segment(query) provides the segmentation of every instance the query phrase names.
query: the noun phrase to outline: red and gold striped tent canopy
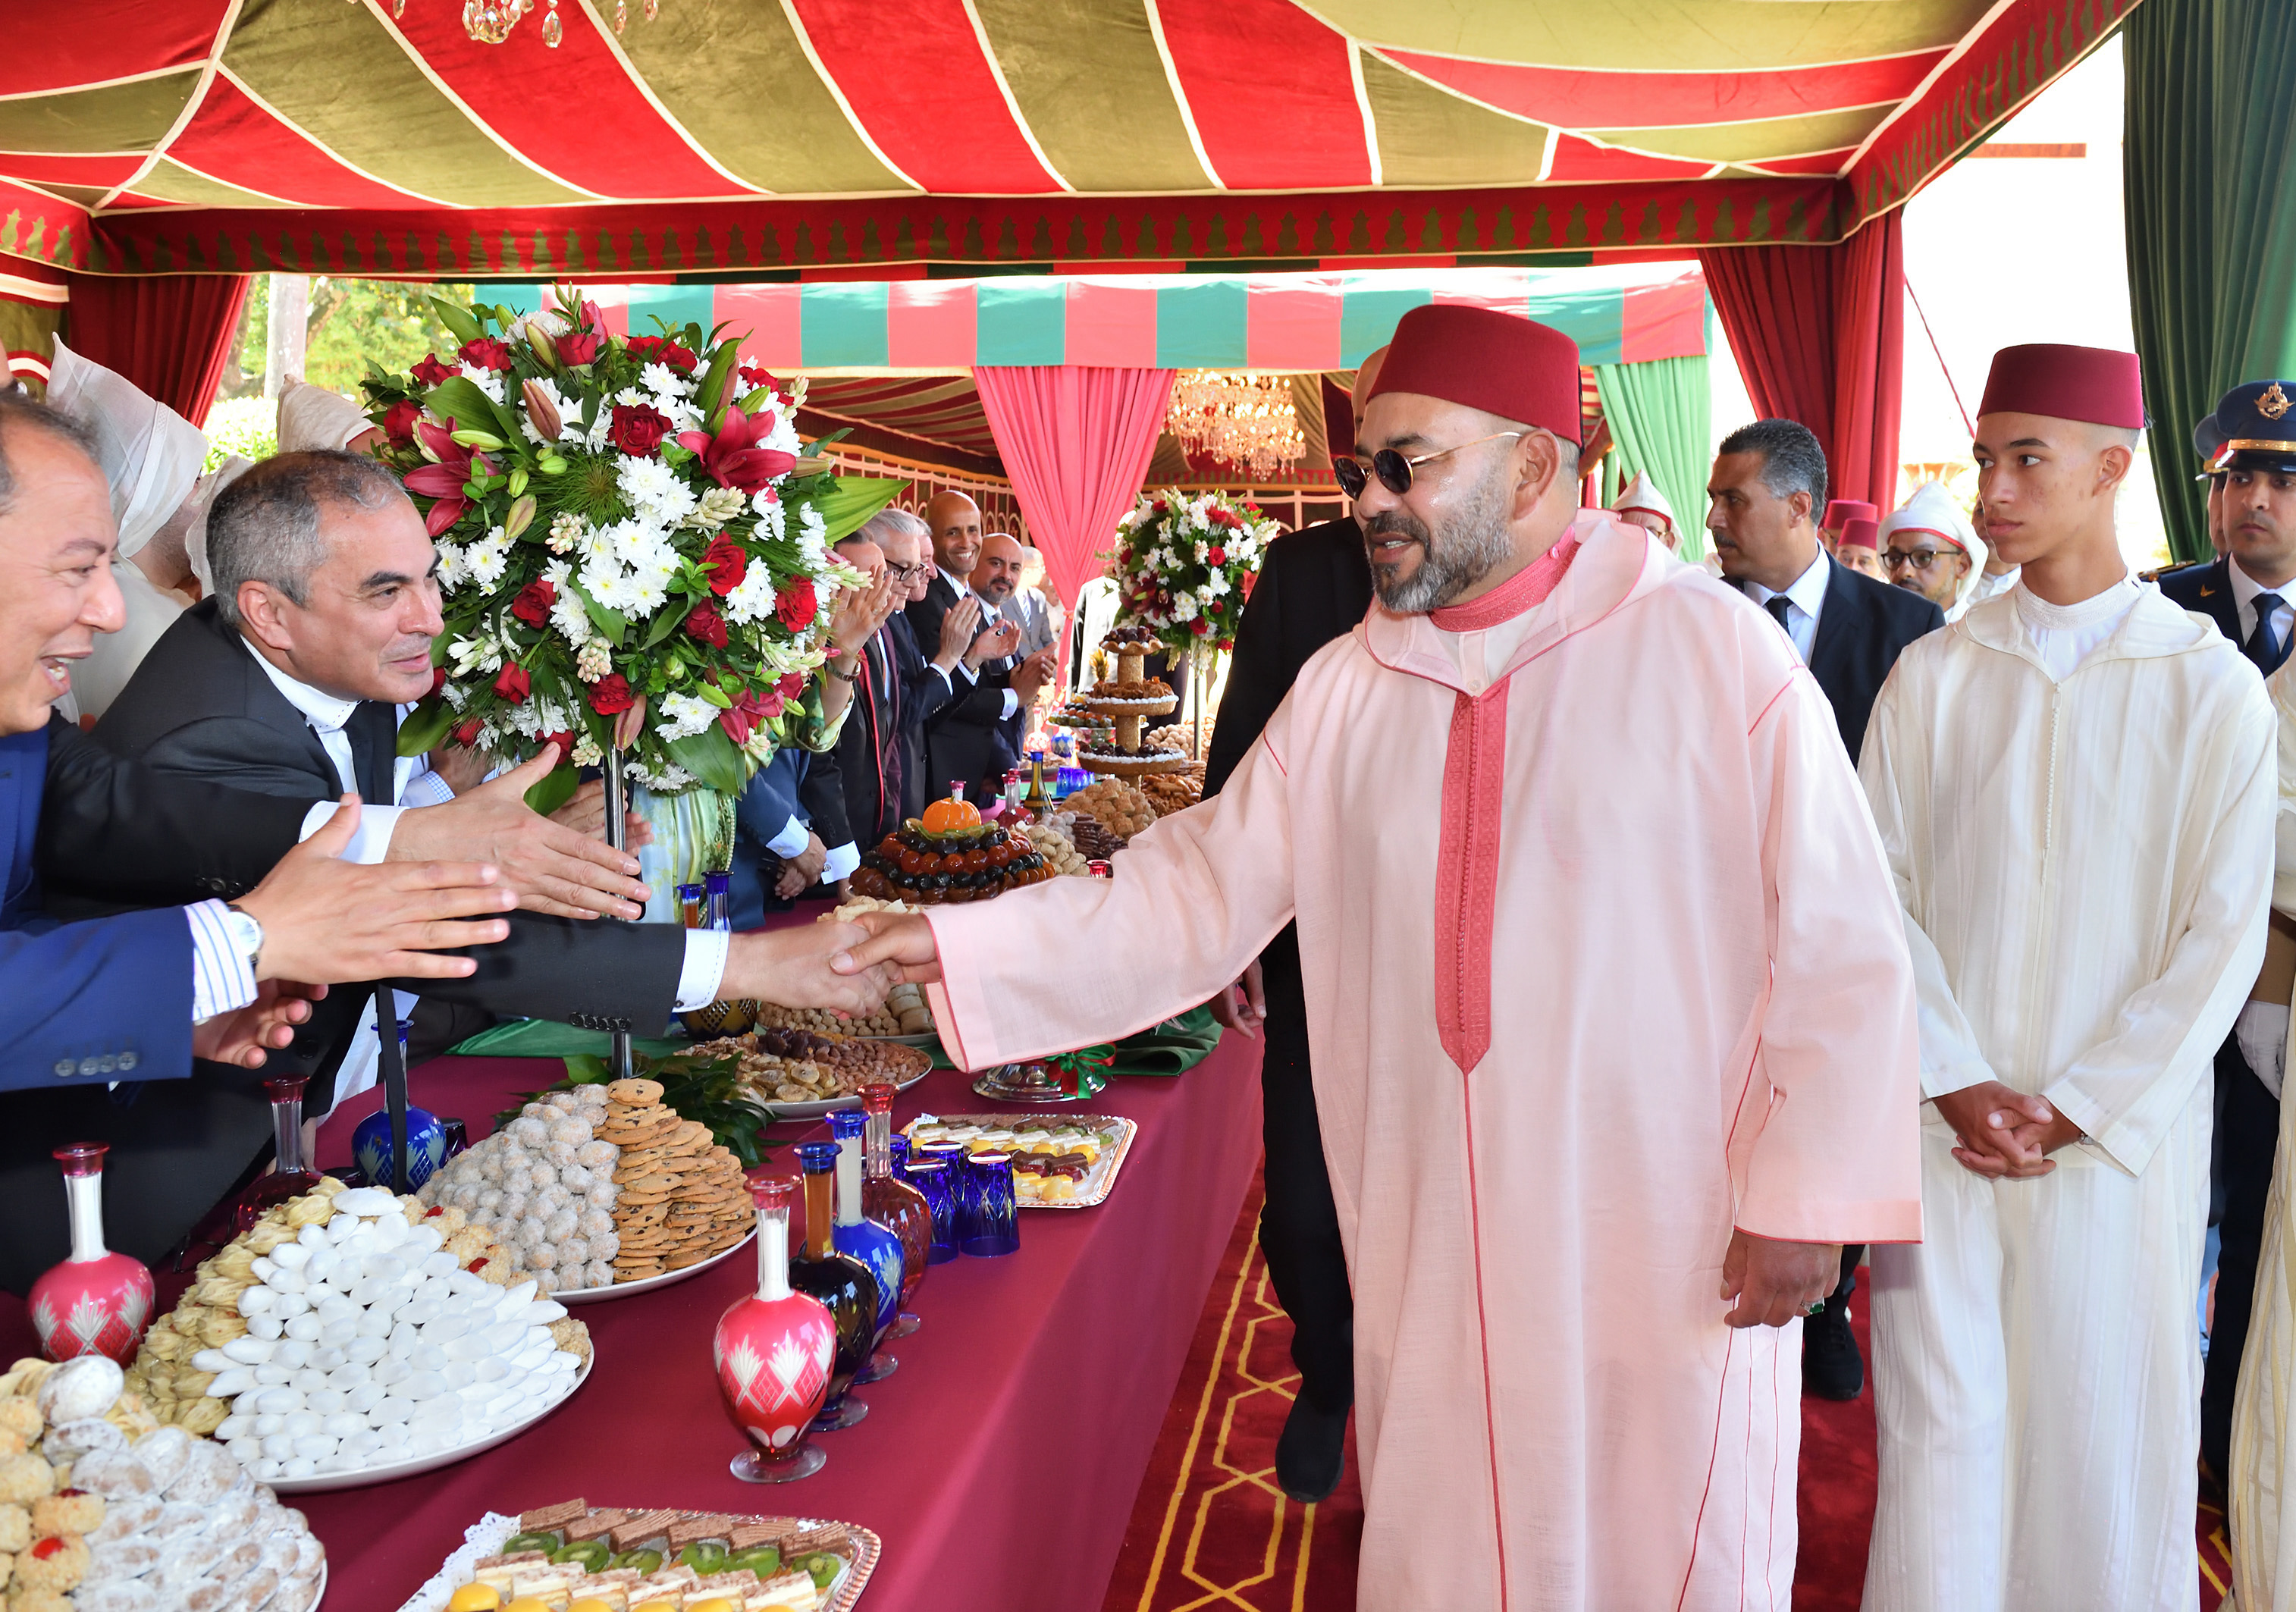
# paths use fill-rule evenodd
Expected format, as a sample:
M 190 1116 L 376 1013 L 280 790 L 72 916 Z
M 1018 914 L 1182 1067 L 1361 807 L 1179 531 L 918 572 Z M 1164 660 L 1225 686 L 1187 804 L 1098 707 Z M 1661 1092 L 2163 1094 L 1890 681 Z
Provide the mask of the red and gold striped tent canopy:
M 545 45 L 544 0 L 498 45 L 467 37 L 462 0 L 79 0 L 0 10 L 0 253 L 95 274 L 292 271 L 455 279 L 926 273 L 936 266 L 1187 269 L 1450 264 L 1753 242 L 1834 241 L 1910 194 L 2102 40 L 2137 0 L 555 0 L 563 42 Z

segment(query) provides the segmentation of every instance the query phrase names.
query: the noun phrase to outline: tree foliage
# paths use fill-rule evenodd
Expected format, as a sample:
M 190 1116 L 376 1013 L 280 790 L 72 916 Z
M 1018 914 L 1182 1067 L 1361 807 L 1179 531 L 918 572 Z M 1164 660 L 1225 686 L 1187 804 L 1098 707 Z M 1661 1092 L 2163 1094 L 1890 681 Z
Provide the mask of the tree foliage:
M 426 299 L 434 294 L 455 302 L 472 299 L 473 286 L 455 283 L 425 284 L 321 275 L 311 277 L 302 380 L 355 398 L 370 361 L 389 372 L 404 372 L 430 352 L 437 335 L 436 322 Z M 266 362 L 271 277 L 262 274 L 251 288 L 234 351 L 235 365 L 226 372 L 219 396 L 237 398 L 261 394 Z

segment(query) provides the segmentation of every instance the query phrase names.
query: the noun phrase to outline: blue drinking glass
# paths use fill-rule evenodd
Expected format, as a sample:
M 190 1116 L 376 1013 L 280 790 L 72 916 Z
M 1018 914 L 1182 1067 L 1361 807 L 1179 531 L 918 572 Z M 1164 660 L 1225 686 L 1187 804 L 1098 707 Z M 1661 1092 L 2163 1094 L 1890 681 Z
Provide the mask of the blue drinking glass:
M 932 1143 L 917 1148 L 912 1155 L 910 1180 L 925 1197 L 933 1221 L 927 1264 L 947 1263 L 957 1257 L 957 1200 L 964 1156 L 962 1146 L 953 1143 Z
M 890 1137 L 889 1148 L 890 1172 L 894 1178 L 906 1181 L 910 1143 L 907 1136 L 896 1133 Z
M 959 1187 L 958 1247 L 967 1256 L 990 1257 L 1015 1254 L 1019 1248 L 1017 1203 L 1009 1155 L 997 1153 L 983 1153 L 972 1155 L 965 1166 Z

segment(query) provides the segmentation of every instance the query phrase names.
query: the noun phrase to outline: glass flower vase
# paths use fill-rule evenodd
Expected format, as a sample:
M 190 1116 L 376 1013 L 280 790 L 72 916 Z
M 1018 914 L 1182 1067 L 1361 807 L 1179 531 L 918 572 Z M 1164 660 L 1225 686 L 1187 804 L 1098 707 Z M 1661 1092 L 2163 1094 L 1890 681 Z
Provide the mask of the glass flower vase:
M 125 1366 L 134 1360 L 155 1301 L 154 1281 L 146 1265 L 130 1256 L 108 1251 L 103 1240 L 102 1191 L 105 1142 L 83 1142 L 57 1147 L 52 1153 L 62 1167 L 70 1215 L 71 1251 L 67 1259 L 41 1275 L 30 1289 L 28 1305 L 45 1356 L 54 1362 L 98 1353 Z

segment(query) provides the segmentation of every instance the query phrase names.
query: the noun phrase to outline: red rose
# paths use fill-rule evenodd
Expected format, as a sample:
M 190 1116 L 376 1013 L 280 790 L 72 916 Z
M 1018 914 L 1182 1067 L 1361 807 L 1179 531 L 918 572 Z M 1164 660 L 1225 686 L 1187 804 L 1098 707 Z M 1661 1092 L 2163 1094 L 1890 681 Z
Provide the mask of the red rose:
M 493 685 L 496 693 L 513 705 L 525 703 L 530 693 L 530 677 L 526 669 L 513 662 L 507 662 L 503 667 Z
M 764 366 L 743 363 L 738 366 L 738 374 L 744 385 L 752 389 L 765 387 L 779 391 L 779 382 Z
M 803 692 L 806 683 L 806 679 L 803 674 L 792 672 L 784 674 L 776 683 L 776 691 L 786 699 L 796 699 Z
M 563 732 L 542 735 L 537 743 L 543 748 L 556 744 L 559 751 L 559 765 L 570 765 L 574 745 L 574 736 L 570 732 Z
M 453 738 L 456 743 L 467 748 L 475 741 L 481 725 L 478 718 L 472 717 L 461 724 L 454 730 Z
M 512 353 L 508 344 L 499 338 L 481 337 L 464 343 L 458 350 L 458 356 L 472 367 L 496 372 L 509 372 L 512 367 Z
M 632 337 L 627 344 L 630 352 L 643 363 L 659 362 L 686 373 L 692 373 L 697 365 L 696 354 L 662 337 Z
M 723 649 L 728 643 L 728 627 L 724 618 L 713 604 L 704 601 L 695 605 L 684 621 L 684 630 L 694 639 Z
M 1192 624 L 1192 631 L 1198 636 L 1209 635 L 1210 629 L 1210 623 L 1203 618 L 1198 618 Z
M 611 673 L 590 686 L 589 701 L 594 711 L 602 716 L 613 716 L 631 708 L 636 701 L 625 675 Z
M 712 540 L 703 556 L 702 564 L 712 592 L 720 596 L 727 594 L 742 581 L 746 574 L 748 557 L 740 542 L 722 533 Z
M 1168 512 L 1167 503 L 1161 500 L 1152 502 L 1151 511 L 1152 515 L 1161 516 Z
M 812 624 L 818 611 L 817 597 L 811 578 L 799 577 L 778 593 L 775 606 L 776 616 L 791 633 L 800 632 Z
M 613 408 L 609 439 L 621 451 L 636 457 L 654 455 L 674 422 L 649 405 L 617 405 Z
M 1218 650 L 1224 652 L 1232 651 L 1234 647 L 1234 641 L 1230 639 L 1221 639 L 1218 645 Z
M 1221 566 L 1226 564 L 1226 553 L 1224 547 L 1215 546 L 1209 551 L 1206 557 L 1208 564 L 1214 566 Z
M 412 367 L 412 378 L 426 388 L 435 388 L 454 376 L 456 371 L 440 361 L 433 353 Z
M 444 666 L 434 667 L 434 675 L 430 694 L 435 697 L 441 692 L 447 680 L 447 672 Z
M 387 410 L 381 427 L 391 443 L 399 446 L 412 444 L 414 438 L 414 426 L 422 415 L 422 405 L 412 399 L 402 399 Z
M 517 595 L 511 607 L 512 614 L 537 627 L 545 626 L 556 599 L 555 585 L 547 578 L 536 578 Z
M 553 345 L 561 362 L 570 366 L 585 365 L 594 361 L 603 343 L 603 336 L 594 331 L 578 331 L 553 338 Z

